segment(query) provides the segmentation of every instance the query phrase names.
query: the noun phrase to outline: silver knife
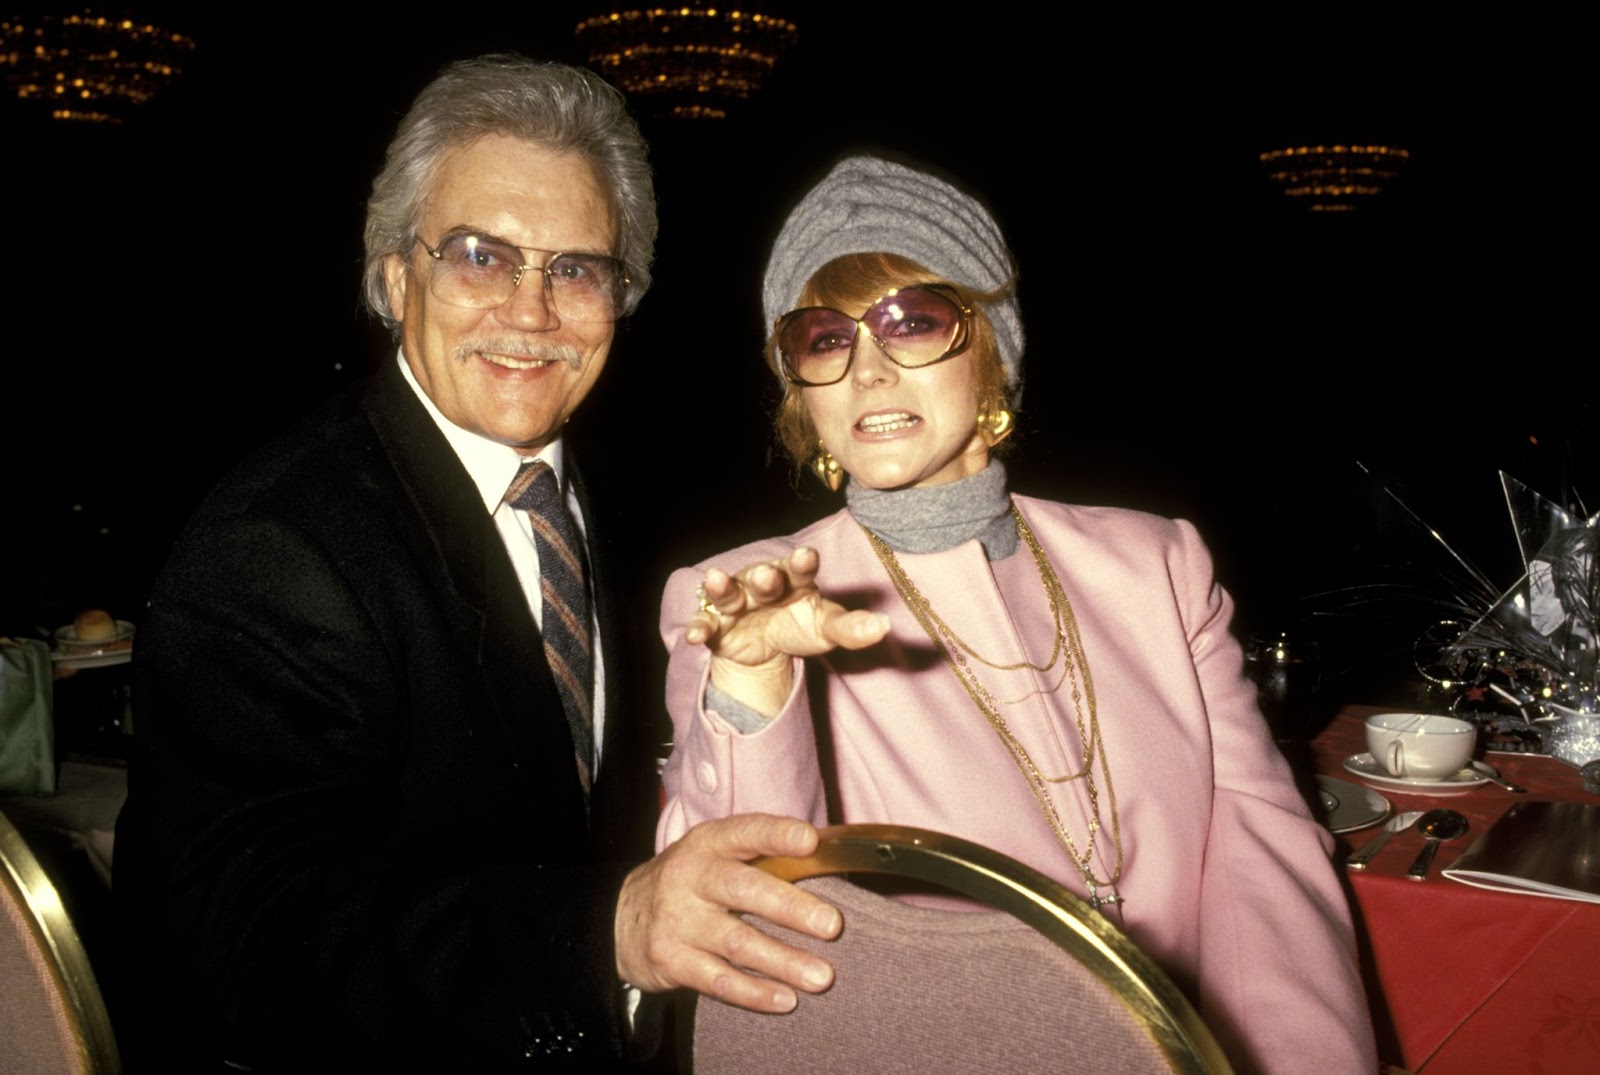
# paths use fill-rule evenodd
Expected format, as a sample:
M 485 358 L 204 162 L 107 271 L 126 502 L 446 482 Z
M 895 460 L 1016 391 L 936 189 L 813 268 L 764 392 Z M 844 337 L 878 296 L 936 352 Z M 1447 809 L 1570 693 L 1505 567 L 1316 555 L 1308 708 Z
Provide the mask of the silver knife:
M 1348 868 L 1358 870 L 1365 869 L 1370 861 L 1393 834 L 1411 827 L 1421 815 L 1423 811 L 1408 811 L 1393 816 L 1385 825 L 1382 831 L 1356 851 L 1347 859 L 1345 864 Z

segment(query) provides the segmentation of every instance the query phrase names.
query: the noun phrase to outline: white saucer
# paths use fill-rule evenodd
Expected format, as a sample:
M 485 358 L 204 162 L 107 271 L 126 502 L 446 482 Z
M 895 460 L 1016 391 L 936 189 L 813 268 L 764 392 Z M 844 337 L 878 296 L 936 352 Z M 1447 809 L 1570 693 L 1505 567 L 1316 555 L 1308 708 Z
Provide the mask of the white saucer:
M 1347 757 L 1343 763 L 1345 770 L 1381 786 L 1421 794 L 1451 794 L 1480 786 L 1488 782 L 1488 774 L 1498 775 L 1498 771 L 1484 763 L 1474 761 L 1460 771 L 1448 777 L 1433 779 L 1395 777 L 1389 774 L 1370 753 L 1364 752 Z
M 111 643 L 130 641 L 134 636 L 136 629 L 135 624 L 129 621 L 119 619 L 115 621 L 116 631 L 112 638 L 95 641 L 82 641 L 78 638 L 75 625 L 70 624 L 58 628 L 54 633 L 58 649 L 64 652 L 81 654 L 105 652 Z
M 127 664 L 131 659 L 131 648 L 136 628 L 132 621 L 115 620 L 117 629 L 114 638 L 90 642 L 78 641 L 75 625 L 65 625 L 55 632 L 56 646 L 51 655 L 53 665 L 64 668 L 83 669 Z
M 120 665 L 132 662 L 132 650 L 126 649 L 111 651 L 97 651 L 84 653 L 52 652 L 51 657 L 54 666 L 78 669 L 96 668 Z
M 1324 812 L 1324 824 L 1332 833 L 1347 833 L 1370 827 L 1384 820 L 1390 814 L 1391 804 L 1384 796 L 1369 788 L 1341 779 L 1318 774 L 1316 779 Z

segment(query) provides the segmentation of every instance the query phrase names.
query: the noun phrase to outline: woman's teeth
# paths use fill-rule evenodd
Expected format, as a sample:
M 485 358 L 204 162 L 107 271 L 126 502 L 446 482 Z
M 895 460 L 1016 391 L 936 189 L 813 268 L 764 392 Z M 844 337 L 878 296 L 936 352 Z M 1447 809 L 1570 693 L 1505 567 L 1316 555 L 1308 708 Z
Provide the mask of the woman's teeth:
M 903 412 L 869 415 L 859 420 L 858 428 L 867 433 L 883 433 L 911 427 L 919 420 L 916 416 Z

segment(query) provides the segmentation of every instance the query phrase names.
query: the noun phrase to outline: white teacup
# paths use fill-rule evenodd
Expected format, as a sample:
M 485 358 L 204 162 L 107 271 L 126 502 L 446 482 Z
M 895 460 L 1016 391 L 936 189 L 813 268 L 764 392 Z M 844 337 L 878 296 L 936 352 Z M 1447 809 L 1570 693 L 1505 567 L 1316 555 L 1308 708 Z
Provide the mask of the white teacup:
M 1410 713 L 1383 713 L 1368 718 L 1364 727 L 1368 748 L 1378 765 L 1393 776 L 1413 779 L 1436 780 L 1451 776 L 1469 764 L 1476 744 L 1476 727 L 1469 722 L 1448 716 Z

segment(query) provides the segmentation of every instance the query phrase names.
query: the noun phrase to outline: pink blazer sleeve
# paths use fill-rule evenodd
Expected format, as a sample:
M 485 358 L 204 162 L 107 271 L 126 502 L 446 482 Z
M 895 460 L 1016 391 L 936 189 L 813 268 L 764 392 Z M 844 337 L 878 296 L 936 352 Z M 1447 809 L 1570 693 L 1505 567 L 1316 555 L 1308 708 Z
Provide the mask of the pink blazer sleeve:
M 798 816 L 821 826 L 828 822 L 803 663 L 795 661 L 795 687 L 782 711 L 765 730 L 742 735 L 702 705 L 709 668 L 709 653 L 703 646 L 687 644 L 682 637 L 684 623 L 697 606 L 696 590 L 704 575 L 702 569 L 681 569 L 672 575 L 664 593 L 660 629 L 669 653 L 666 699 L 674 730 L 673 749 L 663 774 L 665 802 L 657 830 L 657 849 L 666 847 L 699 821 L 740 813 L 759 812 Z M 729 570 L 786 553 L 787 546 L 766 550 L 758 547 L 723 566 Z

